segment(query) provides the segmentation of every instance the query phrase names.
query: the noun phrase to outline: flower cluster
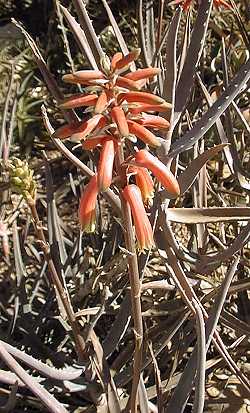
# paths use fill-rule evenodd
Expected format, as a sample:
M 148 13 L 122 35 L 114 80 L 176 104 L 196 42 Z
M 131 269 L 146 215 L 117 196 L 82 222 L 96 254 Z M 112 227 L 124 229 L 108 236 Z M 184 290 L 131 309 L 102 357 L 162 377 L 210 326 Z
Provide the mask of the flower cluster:
M 90 180 L 81 196 L 79 208 L 79 217 L 82 230 L 92 233 L 95 229 L 95 214 L 97 195 L 109 188 L 114 177 L 120 188 L 121 194 L 129 204 L 131 208 L 138 243 L 141 250 L 148 249 L 154 245 L 152 228 L 147 216 L 144 206 L 149 207 L 153 196 L 154 187 L 150 172 L 154 175 L 163 186 L 174 196 L 179 196 L 179 184 L 169 169 L 146 149 L 148 146 L 155 148 L 161 146 L 161 138 L 155 135 L 154 130 L 167 130 L 170 124 L 164 117 L 154 114 L 169 111 L 172 106 L 159 96 L 140 90 L 146 85 L 147 81 L 159 74 L 160 70 L 156 68 L 148 68 L 129 71 L 131 65 L 140 53 L 140 49 L 135 49 L 125 56 L 121 53 L 116 53 L 110 61 L 106 55 L 101 62 L 102 70 L 84 70 L 63 76 L 63 80 L 70 83 L 85 85 L 84 93 L 73 95 L 59 102 L 59 107 L 64 109 L 73 108 L 88 107 L 87 113 L 91 113 L 91 117 L 86 120 L 64 125 L 57 129 L 52 136 L 62 139 L 70 138 L 81 142 L 84 150 L 100 149 L 100 155 L 96 174 Z M 115 168 L 115 160 L 122 145 L 125 149 L 126 160 L 119 168 Z M 131 149 L 131 145 L 125 145 L 130 142 L 136 143 L 139 138 L 147 147 L 141 150 Z M 132 176 L 135 180 L 135 184 L 128 183 Z
M 172 4 L 178 5 L 176 4 L 181 4 L 181 5 L 185 11 L 188 10 L 193 1 L 194 0 L 176 0 L 170 4 Z M 229 9 L 231 9 L 231 7 L 228 3 L 227 1 L 223 0 L 213 0 L 215 7 L 218 8 L 221 6 L 223 6 Z
M 19 159 L 19 158 L 14 157 L 6 163 L 7 169 L 9 173 L 9 179 L 10 185 L 12 190 L 17 193 L 22 195 L 26 200 L 34 200 L 36 196 L 36 184 L 33 175 L 34 171 L 30 169 L 28 163 Z

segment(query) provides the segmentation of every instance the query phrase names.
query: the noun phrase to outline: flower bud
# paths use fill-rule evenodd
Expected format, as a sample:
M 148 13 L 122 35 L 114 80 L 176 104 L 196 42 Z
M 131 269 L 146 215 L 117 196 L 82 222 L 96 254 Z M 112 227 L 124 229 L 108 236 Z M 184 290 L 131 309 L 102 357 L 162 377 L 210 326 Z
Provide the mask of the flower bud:
M 85 139 L 87 140 L 82 141 L 82 148 L 85 150 L 89 150 L 89 151 L 94 149 L 99 145 L 103 143 L 105 139 L 110 139 L 110 135 L 99 135 L 97 136 L 92 137 Z
M 94 111 L 95 114 L 99 114 L 103 112 L 105 109 L 107 105 L 108 101 L 108 97 L 106 91 L 102 91 L 102 92 L 99 96 L 96 102 L 96 103 Z
M 151 132 L 143 126 L 131 120 L 127 120 L 127 122 L 129 130 L 130 133 L 135 135 L 145 143 L 153 147 L 157 147 L 161 145 L 160 140 Z
M 11 189 L 16 192 L 22 195 L 26 200 L 35 199 L 36 193 L 36 184 L 33 177 L 33 171 L 29 168 L 28 163 L 17 158 L 13 158 L 7 162 L 7 167 L 9 174 L 9 178 Z
M 73 76 L 77 82 L 77 83 L 81 84 L 85 84 L 86 82 L 94 80 L 105 79 L 105 77 L 104 75 L 101 71 L 97 70 L 81 70 L 83 71 L 78 71 L 73 73 Z M 64 77 L 63 75 L 63 80 L 68 79 L 65 77 L 68 75 L 65 75 Z
M 139 188 L 140 189 L 144 205 L 148 207 L 150 207 L 152 203 L 152 200 L 154 196 L 154 186 L 153 181 L 147 169 L 142 167 L 132 167 L 132 171 L 135 172 L 135 176 L 136 184 Z M 130 172 L 131 168 L 129 168 Z
M 53 138 L 66 139 L 73 135 L 78 129 L 81 124 L 81 122 L 74 122 L 76 123 L 66 124 L 62 125 L 62 126 L 55 130 L 53 134 L 52 135 Z
M 96 204 L 98 192 L 97 181 L 97 177 L 95 174 L 90 180 L 83 192 L 80 199 L 78 215 L 79 215 L 79 220 L 81 227 L 82 231 L 90 233 L 95 231 L 96 221 Z
M 115 153 L 115 148 L 113 139 L 106 139 L 103 144 L 98 165 L 97 179 L 99 192 L 100 191 L 105 191 L 110 187 L 112 180 L 113 172 L 113 168 Z
M 141 49 L 138 48 L 133 50 L 125 56 L 121 58 L 121 59 L 116 62 L 115 69 L 118 70 L 119 70 L 127 66 L 131 63 L 138 58 L 141 52 Z
M 106 76 L 109 76 L 111 72 L 111 63 L 109 58 L 106 54 L 102 56 L 100 61 L 101 65 L 101 67 Z
M 123 58 L 123 54 L 120 52 L 118 52 L 114 54 L 111 61 L 111 66 L 113 73 L 115 70 L 117 62 Z
M 166 119 L 160 116 L 151 115 L 149 114 L 143 113 L 141 117 L 135 121 L 142 125 L 148 127 L 160 129 L 169 129 L 170 124 L 169 123 Z
M 129 133 L 128 125 L 127 120 L 125 114 L 123 110 L 120 106 L 116 106 L 112 108 L 111 113 L 112 120 L 114 121 L 117 126 L 117 128 L 119 132 L 122 137 L 128 137 Z
M 75 131 L 71 136 L 71 140 L 72 139 L 79 141 L 85 138 L 86 137 L 99 126 L 102 120 L 106 120 L 104 116 L 100 114 L 96 114 L 91 118 L 86 121 L 81 122 L 77 129 Z
M 139 249 L 143 252 L 152 248 L 155 244 L 154 245 L 153 233 L 152 228 L 144 207 L 140 190 L 137 186 L 132 184 L 133 185 L 128 185 L 123 189 L 122 194 L 125 200 L 129 203 L 131 210 L 135 228 L 136 235 L 138 243 Z
M 143 112 L 169 112 L 170 108 L 166 108 L 166 106 L 160 105 L 154 105 L 144 104 L 142 105 L 132 105 L 128 107 L 129 112 L 134 115 L 136 115 Z
M 63 109 L 69 109 L 76 108 L 84 106 L 90 106 L 95 105 L 96 102 L 98 98 L 99 97 L 95 94 L 90 94 L 88 95 L 80 93 L 66 98 L 61 101 L 58 106 Z
M 152 105 L 160 105 L 166 109 L 168 109 L 172 107 L 172 105 L 164 100 L 164 99 L 156 95 L 146 92 L 141 92 L 133 91 L 135 92 L 130 91 L 132 92 L 121 93 L 119 94 L 118 99 L 118 104 L 123 103 L 121 102 L 126 101 L 129 103 L 140 103 Z
M 116 80 L 115 85 L 122 88 L 133 90 L 138 90 L 142 87 L 138 83 L 132 80 L 122 76 L 118 76 Z
M 129 73 L 124 76 L 125 78 L 130 79 L 136 81 L 144 79 L 151 78 L 157 75 L 161 72 L 161 69 L 159 68 L 143 68 L 145 69 L 141 69 L 137 70 L 134 72 Z
M 168 167 L 161 162 L 158 158 L 154 156 L 148 151 L 143 149 L 137 152 L 135 156 L 135 161 L 137 165 L 142 166 L 149 169 L 158 180 L 170 194 L 176 197 L 180 194 L 180 188 L 178 182 Z

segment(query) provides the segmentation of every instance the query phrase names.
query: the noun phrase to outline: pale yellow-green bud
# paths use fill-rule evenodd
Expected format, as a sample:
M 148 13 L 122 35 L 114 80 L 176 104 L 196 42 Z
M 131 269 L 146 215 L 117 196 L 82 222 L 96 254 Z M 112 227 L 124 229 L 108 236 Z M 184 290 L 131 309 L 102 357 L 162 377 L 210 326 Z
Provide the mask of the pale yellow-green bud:
M 33 171 L 29 167 L 28 163 L 17 158 L 12 158 L 14 159 L 9 160 L 7 164 L 7 169 L 9 173 L 9 179 L 10 185 L 12 190 L 17 193 L 22 195 L 26 200 L 35 200 L 36 192 L 36 184 L 33 178 Z
M 29 171 L 28 165 L 24 165 L 23 167 L 19 167 L 15 168 L 15 175 L 21 178 L 25 178 L 30 176 L 30 169 Z
M 104 73 L 108 76 L 110 75 L 111 69 L 111 63 L 109 57 L 105 54 L 104 54 L 101 59 L 100 64 L 101 62 L 101 67 Z
M 14 177 L 16 176 L 12 177 L 11 176 L 10 181 L 11 185 L 21 187 L 22 185 L 22 179 L 18 177 Z

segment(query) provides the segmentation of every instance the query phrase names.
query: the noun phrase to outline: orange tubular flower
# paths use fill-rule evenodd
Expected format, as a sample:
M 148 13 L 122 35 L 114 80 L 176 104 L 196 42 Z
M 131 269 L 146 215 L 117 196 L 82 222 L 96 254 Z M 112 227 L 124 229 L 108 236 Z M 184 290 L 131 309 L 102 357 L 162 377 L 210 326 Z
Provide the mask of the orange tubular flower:
M 62 77 L 62 80 L 66 82 L 72 83 L 85 84 L 89 82 L 90 81 L 96 80 L 105 79 L 105 75 L 101 71 L 97 70 L 81 70 L 83 71 L 79 71 L 72 73 L 74 74 L 67 74 Z
M 111 68 L 112 72 L 114 72 L 116 67 L 117 62 L 123 58 L 123 54 L 121 52 L 117 52 L 117 54 L 116 52 L 112 58 L 111 63 Z
M 79 220 L 81 227 L 82 231 L 90 233 L 95 231 L 96 215 L 96 204 L 98 192 L 97 180 L 97 176 L 95 174 L 90 180 L 81 196 L 79 206 L 79 210 L 78 212 L 79 216 Z
M 139 57 L 141 50 L 139 49 L 134 49 L 129 53 L 116 61 L 115 66 L 115 70 L 119 70 L 124 68 L 130 64 Z
M 103 144 L 100 156 L 100 160 L 99 160 L 97 176 L 98 187 L 99 191 L 106 191 L 110 186 L 112 181 L 113 167 L 114 160 L 115 154 L 115 148 L 113 139 L 107 139 Z
M 138 123 L 144 126 L 149 127 L 160 129 L 169 129 L 170 124 L 169 123 L 166 119 L 159 116 L 152 115 L 144 113 L 143 112 L 142 117 L 138 118 L 140 119 L 135 119 L 137 123 Z
M 118 102 L 119 104 L 123 102 L 123 101 L 127 101 L 129 103 L 140 103 L 152 105 L 160 105 L 166 109 L 167 109 L 172 107 L 172 105 L 167 102 L 162 98 L 156 95 L 146 92 L 137 92 L 136 91 L 132 92 L 120 93 L 118 97 Z
M 71 136 L 72 139 L 80 141 L 86 137 L 97 127 L 103 127 L 99 125 L 105 120 L 105 117 L 104 116 L 100 114 L 96 114 L 91 118 L 86 121 L 82 122 L 75 132 Z
M 192 0 L 184 0 L 183 5 L 182 6 L 185 11 L 189 9 L 187 8 L 189 8 L 191 3 L 192 3 Z
M 67 83 L 75 84 L 79 83 L 74 76 L 74 74 L 70 73 L 68 74 L 66 74 L 62 76 L 62 80 Z
M 122 76 L 118 76 L 116 80 L 116 86 L 118 86 L 122 88 L 134 90 L 139 90 L 141 87 L 141 85 L 135 81 L 128 78 Z
M 117 126 L 117 128 L 119 132 L 122 137 L 128 137 L 129 133 L 128 123 L 124 112 L 121 106 L 116 106 L 112 108 L 111 113 L 112 120 L 114 121 Z
M 231 5 L 230 5 L 224 0 L 214 0 L 214 5 L 218 8 L 221 6 L 223 6 L 229 9 L 232 9 Z
M 127 122 L 129 130 L 130 133 L 135 135 L 145 143 L 153 147 L 157 147 L 161 145 L 159 139 L 151 132 L 143 126 L 131 120 L 127 120 Z
M 176 0 L 172 2 L 171 1 L 170 5 L 174 4 L 176 5 L 181 4 L 181 5 L 185 12 L 186 11 L 188 10 L 193 0 Z M 231 6 L 224 0 L 214 0 L 214 4 L 218 9 L 221 6 L 223 6 L 227 8 L 231 9 Z
M 142 112 L 165 112 L 169 110 L 170 110 L 170 108 L 166 108 L 166 106 L 160 105 L 153 105 L 146 104 L 142 105 L 139 105 L 131 107 L 128 107 L 129 112 L 134 115 L 138 114 Z
M 158 180 L 170 194 L 176 197 L 180 194 L 180 190 L 178 182 L 168 167 L 165 166 L 159 159 L 148 152 L 148 151 L 144 149 L 137 152 L 135 156 L 135 160 L 138 165 L 149 169 L 155 176 Z
M 152 200 L 154 196 L 154 186 L 153 181 L 147 169 L 143 167 L 135 167 L 133 166 L 129 168 L 129 172 L 135 173 L 135 176 L 136 184 L 140 189 L 144 205 L 148 207 L 150 207 L 152 203 Z
M 95 94 L 86 95 L 81 93 L 66 98 L 61 101 L 58 106 L 63 109 L 69 109 L 76 108 L 84 106 L 90 106 L 95 105 L 98 98 L 99 97 Z
M 106 139 L 110 139 L 110 135 L 100 135 L 92 137 L 85 139 L 87 140 L 82 141 L 82 148 L 85 150 L 89 150 L 89 151 L 94 149 L 99 145 L 101 145 L 104 141 Z
M 154 77 L 154 76 L 159 74 L 161 71 L 161 69 L 157 68 L 144 68 L 146 69 L 141 69 L 137 70 L 134 72 L 129 73 L 124 76 L 126 78 L 135 81 L 141 80 Z
M 60 127 L 53 133 L 52 137 L 56 138 L 65 139 L 70 137 L 72 139 L 80 141 L 82 139 L 83 139 L 89 134 L 97 127 L 101 128 L 105 126 L 106 124 L 106 120 L 104 116 L 100 114 L 97 114 L 91 118 L 86 121 L 74 123 L 75 124 L 67 124 Z
M 56 129 L 52 135 L 53 138 L 56 138 L 65 139 L 69 137 L 75 133 L 78 129 L 81 123 L 82 122 L 75 122 L 77 123 L 67 124 L 63 125 L 57 129 Z
M 137 239 L 139 248 L 142 251 L 151 249 L 154 245 L 153 233 L 152 228 L 144 207 L 142 199 L 140 190 L 137 186 L 132 184 L 133 185 L 128 185 L 123 189 L 122 194 L 125 200 L 129 203 L 132 213 L 135 229 Z
M 99 96 L 96 102 L 94 113 L 99 114 L 103 112 L 108 102 L 108 97 L 106 91 L 103 91 Z

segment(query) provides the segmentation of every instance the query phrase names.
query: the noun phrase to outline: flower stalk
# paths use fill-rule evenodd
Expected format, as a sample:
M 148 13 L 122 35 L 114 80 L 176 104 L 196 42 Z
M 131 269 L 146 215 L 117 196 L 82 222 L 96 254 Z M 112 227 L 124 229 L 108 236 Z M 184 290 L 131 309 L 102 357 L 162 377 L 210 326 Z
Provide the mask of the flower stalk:
M 51 256 L 49 243 L 48 245 L 44 234 L 42 222 L 40 221 L 36 207 L 36 184 L 33 175 L 33 171 L 29 168 L 28 163 L 17 158 L 15 158 L 7 163 L 7 169 L 9 173 L 9 180 L 11 189 L 19 194 L 23 196 L 30 210 L 33 221 L 34 228 L 46 261 L 47 263 L 52 283 L 58 293 L 69 323 L 71 327 L 74 340 L 79 361 L 83 361 L 85 358 L 85 343 L 80 331 L 79 325 L 74 313 L 67 295 L 60 278 L 57 272 Z
M 83 337 L 81 333 L 79 324 L 76 318 L 65 290 L 58 274 L 51 256 L 49 244 L 46 241 L 42 225 L 37 212 L 35 200 L 33 202 L 30 198 L 27 203 L 31 213 L 36 234 L 37 238 L 40 242 L 40 245 L 47 263 L 51 279 L 54 287 L 57 291 L 64 309 L 67 316 L 67 320 L 70 325 L 74 339 L 76 353 L 77 353 L 79 362 L 86 360 L 85 342 Z
M 67 82 L 86 85 L 86 94 L 77 95 L 64 100 L 61 105 L 73 107 L 78 107 L 80 100 L 84 105 L 89 101 L 88 118 L 77 123 L 62 126 L 54 132 L 53 136 L 62 139 L 69 138 L 80 141 L 84 150 L 93 150 L 100 146 L 100 155 L 95 176 L 90 179 L 81 196 L 79 207 L 79 219 L 82 231 L 93 232 L 95 228 L 95 212 L 97 196 L 109 189 L 113 182 L 117 183 L 120 195 L 125 245 L 127 252 L 128 271 L 131 291 L 131 299 L 135 338 L 135 344 L 132 389 L 129 404 L 129 411 L 137 413 L 137 396 L 142 360 L 143 327 L 140 294 L 141 288 L 137 250 L 143 252 L 154 247 L 153 231 L 144 206 L 149 207 L 154 193 L 154 183 L 150 175 L 149 169 L 170 192 L 177 196 L 179 192 L 178 183 L 167 167 L 163 164 L 146 149 L 131 154 L 131 146 L 127 145 L 127 141 L 135 143 L 139 140 L 149 147 L 160 147 L 162 141 L 151 129 L 169 129 L 169 122 L 155 113 L 166 112 L 171 109 L 171 105 L 162 98 L 154 94 L 141 90 L 148 80 L 158 75 L 160 70 L 156 68 L 139 69 L 131 73 L 125 73 L 140 53 L 140 49 L 135 49 L 125 56 L 119 52 L 115 54 L 111 60 L 105 55 L 101 60 L 102 70 L 85 70 L 66 75 L 62 79 Z M 131 183 L 130 178 L 136 182 Z M 132 158 L 136 159 L 130 162 Z
M 141 296 L 141 285 L 138 265 L 138 261 L 135 241 L 134 236 L 132 219 L 130 206 L 123 196 L 121 190 L 121 203 L 123 222 L 125 245 L 129 254 L 127 255 L 129 279 L 131 291 L 131 301 L 133 321 L 134 325 L 135 345 L 134 356 L 133 375 L 132 388 L 130 398 L 130 406 L 129 410 L 133 413 L 137 413 L 137 397 L 142 361 L 143 328 L 141 304 L 140 294 Z M 123 147 L 122 143 L 118 147 L 118 170 L 122 171 L 122 165 L 124 162 L 124 156 Z

